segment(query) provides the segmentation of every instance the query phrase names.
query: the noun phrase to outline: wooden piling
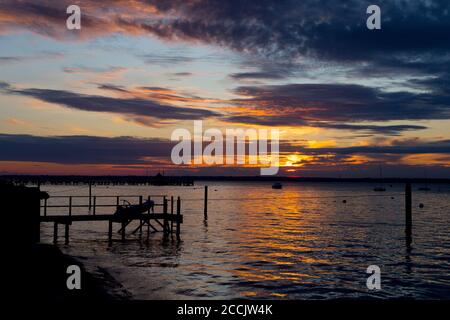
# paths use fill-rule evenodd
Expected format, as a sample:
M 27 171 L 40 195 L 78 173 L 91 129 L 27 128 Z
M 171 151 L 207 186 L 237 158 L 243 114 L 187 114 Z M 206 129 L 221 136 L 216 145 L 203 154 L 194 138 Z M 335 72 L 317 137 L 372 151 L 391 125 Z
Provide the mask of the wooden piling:
M 204 220 L 207 220 L 208 218 L 208 186 L 205 186 L 204 191 Z
M 164 216 L 163 225 L 163 230 L 165 237 L 168 233 L 168 230 L 169 228 L 167 216 L 168 214 L 168 201 L 166 197 L 167 196 L 164 196 L 163 201 L 163 212 Z
M 178 195 L 177 202 L 177 219 L 178 217 L 176 224 L 176 232 L 177 240 L 180 240 L 180 226 L 181 208 L 181 201 L 179 196 Z
M 91 210 L 92 205 L 91 201 L 92 195 L 92 184 L 93 183 L 89 182 L 89 210 Z
M 112 241 L 112 237 L 113 221 L 111 220 L 109 220 L 108 231 L 108 240 L 110 244 Z
M 72 198 L 70 195 L 69 200 L 69 216 L 73 215 L 72 214 Z
M 407 235 L 411 235 L 412 231 L 412 190 L 411 183 L 407 182 L 405 186 L 405 230 Z
M 56 222 L 54 222 L 54 226 L 53 239 L 53 243 L 57 244 L 55 243 L 57 243 L 58 235 L 58 223 Z
M 93 199 L 93 214 L 95 217 L 96 211 L 96 196 L 94 196 Z
M 121 235 L 122 241 L 126 241 L 125 240 L 126 224 L 125 221 L 122 221 Z
M 141 220 L 143 219 L 139 220 L 139 234 L 142 235 L 142 228 L 143 220 Z M 141 196 L 143 195 L 139 196 L 139 204 L 142 205 L 143 203 L 143 196 Z
M 171 204 L 171 208 L 170 213 L 172 216 L 173 218 L 174 210 L 174 198 L 175 197 L 171 196 L 171 201 L 170 199 Z M 171 220 L 170 232 L 173 234 L 173 220 Z
M 66 245 L 69 244 L 69 223 L 66 223 L 65 226 L 65 243 Z

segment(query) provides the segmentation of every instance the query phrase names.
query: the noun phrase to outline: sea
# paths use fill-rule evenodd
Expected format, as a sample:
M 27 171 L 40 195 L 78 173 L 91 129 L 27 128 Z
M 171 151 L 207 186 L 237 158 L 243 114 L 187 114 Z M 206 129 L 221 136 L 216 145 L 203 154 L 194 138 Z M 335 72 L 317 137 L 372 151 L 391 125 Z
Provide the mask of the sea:
M 108 243 L 108 221 L 74 222 L 70 230 L 70 243 L 65 245 L 61 226 L 59 245 L 62 251 L 77 258 L 90 270 L 104 270 L 127 290 L 133 299 L 334 299 L 338 298 L 375 299 L 411 298 L 416 299 L 450 299 L 450 184 L 428 184 L 429 191 L 418 190 L 424 185 L 412 184 L 412 237 L 409 241 L 405 234 L 405 208 L 404 183 L 385 184 L 386 192 L 374 192 L 375 183 L 359 183 L 283 182 L 283 189 L 272 189 L 272 182 L 233 182 L 201 181 L 192 186 L 97 185 L 92 187 L 92 195 L 98 196 L 96 204 L 115 204 L 116 198 L 103 198 L 99 196 L 121 196 L 120 202 L 138 203 L 137 195 L 150 196 L 160 204 L 162 195 L 180 197 L 184 221 L 181 227 L 181 241 L 172 236 L 164 240 L 162 232 L 131 233 L 139 224 L 135 222 L 127 228 L 126 241 L 121 241 L 118 224 L 114 226 L 114 242 Z M 50 194 L 48 205 L 67 205 L 69 200 L 65 196 L 89 196 L 88 185 L 42 185 L 40 189 Z M 380 289 L 369 288 L 366 283 L 373 273 L 368 273 L 368 267 L 376 265 L 379 269 Z M 41 227 L 42 242 L 52 243 L 53 224 L 43 223 Z M 204 185 L 208 185 L 208 220 L 204 219 Z M 67 208 L 47 208 L 47 214 L 67 214 Z M 112 214 L 115 207 L 97 207 L 96 214 Z M 73 205 L 86 205 L 89 198 L 72 198 Z M 87 214 L 89 209 L 76 207 L 71 214 Z

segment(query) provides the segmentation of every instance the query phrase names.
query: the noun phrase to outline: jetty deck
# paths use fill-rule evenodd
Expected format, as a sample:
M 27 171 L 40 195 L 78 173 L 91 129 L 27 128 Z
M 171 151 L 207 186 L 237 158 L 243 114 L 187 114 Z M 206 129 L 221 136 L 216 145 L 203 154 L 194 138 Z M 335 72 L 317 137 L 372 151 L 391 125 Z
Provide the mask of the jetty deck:
M 64 233 L 65 243 L 69 244 L 69 238 L 70 226 L 75 222 L 108 221 L 108 239 L 111 244 L 113 237 L 113 223 L 120 224 L 120 228 L 117 232 L 121 234 L 121 239 L 125 241 L 126 233 L 126 229 L 134 220 L 139 222 L 138 227 L 133 230 L 132 234 L 139 232 L 141 235 L 145 226 L 147 229 L 147 235 L 151 232 L 162 232 L 165 239 L 170 235 L 176 234 L 177 240 L 180 240 L 181 226 L 183 222 L 183 215 L 181 215 L 181 200 L 179 196 L 175 201 L 173 196 L 169 198 L 164 195 L 150 195 L 145 198 L 155 202 L 154 209 L 146 212 L 125 217 L 119 217 L 113 213 L 105 214 L 106 213 L 97 214 L 99 208 L 111 208 L 112 213 L 121 206 L 120 201 L 129 202 L 122 199 L 136 199 L 137 204 L 142 204 L 144 196 L 126 195 L 119 196 L 56 196 L 41 200 L 41 214 L 39 218 L 40 223 L 54 223 L 53 240 L 56 244 L 58 240 L 58 229 L 59 225 L 64 225 Z M 100 204 L 96 203 L 98 198 L 107 199 L 113 199 L 115 203 Z M 86 200 L 90 200 L 82 204 L 74 204 L 74 199 L 81 200 Z M 50 204 L 52 200 L 60 203 L 55 205 Z M 55 211 L 49 214 L 48 210 Z M 153 212 L 156 210 L 160 209 L 160 212 Z

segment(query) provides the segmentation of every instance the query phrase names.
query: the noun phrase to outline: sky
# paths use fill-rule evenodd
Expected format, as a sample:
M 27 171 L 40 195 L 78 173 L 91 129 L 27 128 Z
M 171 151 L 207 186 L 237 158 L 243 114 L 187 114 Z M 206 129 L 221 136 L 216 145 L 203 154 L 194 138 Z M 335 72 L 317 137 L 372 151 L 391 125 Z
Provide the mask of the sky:
M 195 175 L 258 175 L 260 169 L 254 165 L 174 165 L 169 157 L 172 149 L 171 133 L 178 128 L 193 130 L 193 120 L 203 120 L 204 128 L 280 129 L 280 175 L 316 177 L 377 177 L 381 166 L 385 177 L 411 177 L 450 178 L 450 2 L 443 0 L 338 1 L 286 0 L 269 1 L 221 0 L 144 0 L 66 1 L 0 0 L 0 174 L 96 174 L 141 175 L 157 173 Z M 81 30 L 66 29 L 66 8 L 74 3 L 81 8 Z M 368 30 L 366 7 L 376 3 L 381 9 L 381 30 Z

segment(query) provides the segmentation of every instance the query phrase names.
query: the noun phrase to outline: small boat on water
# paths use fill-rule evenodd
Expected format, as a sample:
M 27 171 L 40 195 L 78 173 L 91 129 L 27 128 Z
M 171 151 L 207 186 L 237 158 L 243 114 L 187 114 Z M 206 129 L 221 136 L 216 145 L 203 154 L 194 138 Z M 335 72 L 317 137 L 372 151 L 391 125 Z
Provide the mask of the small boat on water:
M 277 182 L 272 185 L 272 189 L 282 189 L 282 184 L 278 182 Z

